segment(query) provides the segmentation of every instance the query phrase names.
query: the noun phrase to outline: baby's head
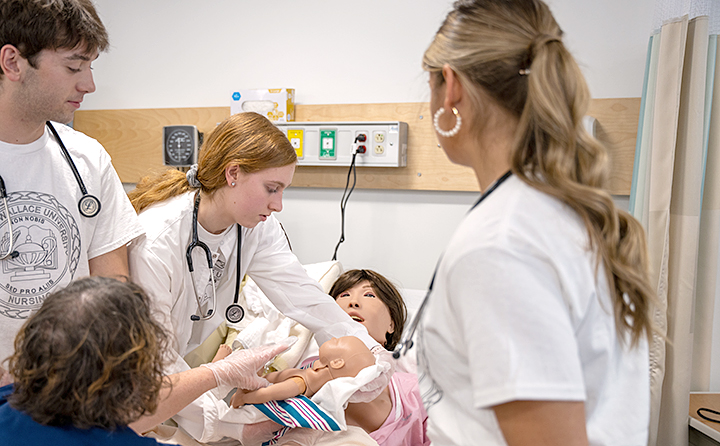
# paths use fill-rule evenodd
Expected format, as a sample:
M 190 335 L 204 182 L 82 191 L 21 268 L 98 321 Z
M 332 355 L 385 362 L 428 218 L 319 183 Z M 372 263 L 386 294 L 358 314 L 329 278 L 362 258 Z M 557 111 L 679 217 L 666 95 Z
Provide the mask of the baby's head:
M 354 377 L 365 368 L 374 365 L 376 361 L 374 355 L 360 339 L 354 336 L 346 336 L 338 338 L 332 338 L 321 345 L 319 349 L 319 358 L 313 363 L 311 368 L 304 370 L 304 376 L 308 391 L 304 394 L 311 397 L 326 383 L 332 379 L 343 377 Z
M 400 340 L 406 319 L 407 310 L 404 302 L 399 292 L 389 280 L 374 271 L 357 269 L 347 271 L 338 277 L 329 293 L 347 314 L 366 327 L 370 335 L 374 339 L 388 350 L 392 351 Z

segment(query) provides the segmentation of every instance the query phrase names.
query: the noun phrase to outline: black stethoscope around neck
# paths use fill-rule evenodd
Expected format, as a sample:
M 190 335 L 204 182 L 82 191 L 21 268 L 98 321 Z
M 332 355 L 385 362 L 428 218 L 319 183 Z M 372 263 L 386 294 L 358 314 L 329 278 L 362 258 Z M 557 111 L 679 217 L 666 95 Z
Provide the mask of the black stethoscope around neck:
M 215 276 L 213 267 L 212 254 L 207 244 L 199 240 L 197 227 L 198 223 L 198 213 L 200 201 L 200 191 L 198 190 L 195 194 L 192 221 L 192 239 L 186 250 L 186 258 L 191 277 L 193 276 L 194 270 L 192 258 L 192 253 L 195 248 L 199 248 L 203 250 L 205 254 L 209 270 L 213 293 L 213 303 L 206 313 L 203 312 L 201 303 L 193 280 L 191 286 L 194 292 L 199 315 L 195 314 L 191 315 L 190 320 L 195 321 L 208 320 L 214 316 L 214 310 L 217 306 L 217 302 Z M 238 304 L 239 293 L 240 289 L 241 259 L 241 245 L 242 233 L 240 225 L 236 224 L 237 230 L 236 279 L 234 297 L 233 303 L 226 309 L 225 318 L 232 323 L 238 323 L 244 318 L 245 312 L 242 306 Z
M 433 289 L 434 283 L 442 256 L 441 256 L 436 265 L 430 284 L 421 304 L 411 322 L 408 328 L 403 334 L 393 353 L 394 359 L 399 359 L 402 354 L 406 354 L 414 345 L 413 338 L 418 325 L 421 320 L 427 305 L 429 297 Z M 473 206 L 469 209 L 468 213 L 474 209 L 512 175 L 512 171 L 508 171 L 503 175 L 483 193 Z
M 46 126 L 48 127 L 58 143 L 65 159 L 70 167 L 82 193 L 82 196 L 78 202 L 78 209 L 81 215 L 88 218 L 93 218 L 99 214 L 101 207 L 101 203 L 98 198 L 88 193 L 87 189 L 82 179 L 78 170 L 60 136 L 50 121 L 46 121 Z M 9 243 L 7 252 L 0 256 L 0 261 L 9 257 L 14 258 L 18 256 L 18 252 L 13 249 L 14 242 L 8 203 L 8 197 L 3 178 L 0 175 L 0 198 L 3 202 L 8 224 Z

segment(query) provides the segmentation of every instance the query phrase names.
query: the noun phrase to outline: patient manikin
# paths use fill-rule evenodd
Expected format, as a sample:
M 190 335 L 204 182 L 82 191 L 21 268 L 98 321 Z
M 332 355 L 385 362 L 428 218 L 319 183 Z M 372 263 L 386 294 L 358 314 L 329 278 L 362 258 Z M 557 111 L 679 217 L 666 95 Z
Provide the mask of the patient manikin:
M 281 400 L 300 395 L 311 397 L 326 383 L 333 379 L 341 377 L 354 377 L 363 369 L 375 364 L 375 357 L 360 339 L 352 336 L 334 338 L 322 344 L 319 350 L 319 359 L 314 362 L 311 368 L 305 369 L 290 368 L 282 371 L 270 373 L 264 377 L 273 385 L 252 391 L 238 390 L 232 398 L 231 405 L 237 407 L 247 404 L 259 404 L 274 400 Z
M 426 446 L 430 444 L 426 434 L 427 415 L 422 404 L 416 374 L 396 371 L 389 384 L 375 400 L 368 402 L 347 402 L 343 411 L 348 430 L 341 432 L 328 432 L 303 428 L 292 429 L 279 438 L 277 445 L 349 445 L 370 444 L 384 446 Z M 396 346 L 403 331 L 406 317 L 405 305 L 399 292 L 387 278 L 371 270 L 349 270 L 340 275 L 333 285 L 329 293 L 349 316 L 366 327 L 371 336 L 390 352 Z M 356 349 L 357 340 L 353 338 L 339 338 L 328 341 L 321 346 L 320 353 L 311 370 L 290 369 L 269 374 L 265 377 L 274 385 L 252 392 L 238 391 L 230 404 L 236 406 L 286 399 L 302 394 L 313 399 L 322 395 L 315 395 L 323 385 L 338 377 L 358 377 L 360 371 L 374 364 L 374 360 L 364 345 Z M 228 354 L 231 349 L 226 349 L 218 355 Z M 357 429 L 362 431 L 367 435 L 358 435 Z M 353 357 L 353 352 L 363 353 Z M 321 394 L 331 389 L 325 388 Z

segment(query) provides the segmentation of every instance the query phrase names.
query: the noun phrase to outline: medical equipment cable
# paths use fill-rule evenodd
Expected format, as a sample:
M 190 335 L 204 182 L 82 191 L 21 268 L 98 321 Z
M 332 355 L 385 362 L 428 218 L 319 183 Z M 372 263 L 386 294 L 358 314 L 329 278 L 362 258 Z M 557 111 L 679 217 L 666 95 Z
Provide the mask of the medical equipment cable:
M 414 345 L 413 338 L 418 325 L 421 320 L 427 304 L 430 295 L 433 289 L 434 283 L 442 257 L 442 255 L 437 263 L 430 282 L 428 289 L 418 310 L 410 323 L 407 330 L 405 330 L 393 353 L 393 358 L 399 359 L 402 354 L 406 354 Z M 493 192 L 512 175 L 510 170 L 502 176 L 492 185 L 480 197 L 467 213 L 469 213 Z
M 696 412 L 698 416 L 708 421 L 719 423 L 720 423 L 720 419 L 717 419 L 711 418 L 702 414 L 701 411 L 706 411 L 713 414 L 718 415 L 720 415 L 720 412 L 712 409 L 701 407 L 702 408 L 698 408 Z
M 331 260 L 337 260 L 337 254 L 340 244 L 345 241 L 344 233 L 345 219 L 345 209 L 350 196 L 354 189 L 356 184 L 356 157 L 358 152 L 357 147 L 357 143 L 359 140 L 360 135 L 355 139 L 354 144 L 355 148 L 353 150 L 351 164 L 349 169 L 344 192 L 340 202 L 341 206 L 341 234 L 338 242 L 335 248 L 333 256 Z M 351 172 L 353 176 L 353 183 L 348 193 L 348 188 Z

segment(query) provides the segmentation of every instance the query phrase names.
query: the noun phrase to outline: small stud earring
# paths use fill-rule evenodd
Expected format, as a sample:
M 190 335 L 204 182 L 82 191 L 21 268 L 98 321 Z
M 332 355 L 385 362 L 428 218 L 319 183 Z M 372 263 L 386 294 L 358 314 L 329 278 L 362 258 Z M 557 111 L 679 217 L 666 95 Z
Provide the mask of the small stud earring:
M 231 186 L 233 187 L 237 184 L 235 182 L 231 182 Z

